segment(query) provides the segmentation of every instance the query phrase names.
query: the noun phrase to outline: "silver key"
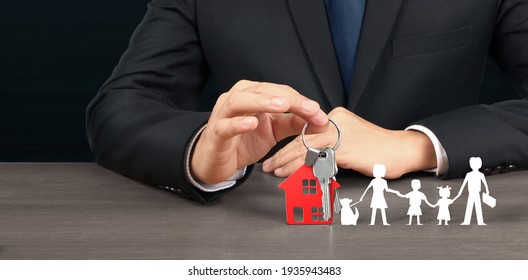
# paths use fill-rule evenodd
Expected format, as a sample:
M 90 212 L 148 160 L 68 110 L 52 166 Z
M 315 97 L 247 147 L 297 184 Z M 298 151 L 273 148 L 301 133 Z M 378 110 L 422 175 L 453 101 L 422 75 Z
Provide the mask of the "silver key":
M 332 148 L 328 148 L 321 149 L 318 157 L 314 163 L 313 167 L 313 171 L 314 175 L 318 180 L 321 187 L 322 193 L 322 199 L 323 217 L 327 222 L 331 216 L 330 191 L 330 179 L 334 177 L 337 173 L 337 167 L 335 159 L 335 152 Z

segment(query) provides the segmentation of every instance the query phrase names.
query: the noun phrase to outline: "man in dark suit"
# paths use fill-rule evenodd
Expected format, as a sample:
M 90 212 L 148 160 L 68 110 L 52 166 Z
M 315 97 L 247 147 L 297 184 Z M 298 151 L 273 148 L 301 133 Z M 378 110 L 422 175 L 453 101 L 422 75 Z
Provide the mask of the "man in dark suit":
M 438 176 L 451 177 L 464 175 L 469 156 L 480 156 L 487 167 L 506 166 L 528 168 L 528 0 L 368 0 L 364 9 L 352 72 L 341 71 L 336 36 L 328 25 L 332 18 L 327 17 L 328 1 L 313 0 L 153 0 L 144 19 L 133 35 L 129 46 L 109 79 L 88 107 L 87 118 L 88 134 L 97 162 L 113 170 L 151 184 L 166 186 L 194 199 L 205 202 L 239 185 L 250 172 L 251 165 L 265 155 L 279 140 L 299 132 L 305 121 L 318 133 L 307 138 L 312 146 L 332 145 L 336 132 L 328 125 L 327 116 L 335 119 L 343 131 L 343 142 L 336 155 L 339 166 L 369 175 L 374 162 L 387 165 L 387 178 L 396 178 L 408 172 L 436 169 Z M 489 105 L 477 104 L 480 79 L 489 54 L 512 82 L 522 98 Z M 285 177 L 302 164 L 305 148 L 297 138 L 263 163 L 263 170 Z M 196 108 L 204 85 L 209 79 L 222 94 L 211 112 L 197 112 Z

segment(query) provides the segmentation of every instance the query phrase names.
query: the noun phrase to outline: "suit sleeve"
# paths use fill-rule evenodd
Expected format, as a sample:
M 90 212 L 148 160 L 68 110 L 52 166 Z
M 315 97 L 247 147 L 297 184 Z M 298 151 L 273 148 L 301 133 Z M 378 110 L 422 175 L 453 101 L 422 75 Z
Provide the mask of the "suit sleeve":
M 445 149 L 449 162 L 449 170 L 444 176 L 445 178 L 462 177 L 469 169 L 469 157 L 478 156 L 482 158 L 484 167 L 494 168 L 498 166 L 514 165 L 521 169 L 528 169 L 528 6 L 528 0 L 509 0 L 502 1 L 498 9 L 496 25 L 490 48 L 490 55 L 497 63 L 518 92 L 521 98 L 517 100 L 511 100 L 489 105 L 480 105 L 467 107 L 428 118 L 417 123 L 430 129 L 438 138 Z
M 209 75 L 209 71 L 201 50 L 196 25 L 194 1 L 188 0 L 177 1 L 165 0 L 154 0 L 149 4 L 147 13 L 133 34 L 128 47 L 110 77 L 87 108 L 87 131 L 89 142 L 97 162 L 103 166 L 129 177 L 153 185 L 168 186 L 179 191 L 183 195 L 204 203 L 210 201 L 228 190 L 211 193 L 205 193 L 195 188 L 186 181 L 184 157 L 192 136 L 208 121 L 209 113 L 194 112 L 200 94 Z

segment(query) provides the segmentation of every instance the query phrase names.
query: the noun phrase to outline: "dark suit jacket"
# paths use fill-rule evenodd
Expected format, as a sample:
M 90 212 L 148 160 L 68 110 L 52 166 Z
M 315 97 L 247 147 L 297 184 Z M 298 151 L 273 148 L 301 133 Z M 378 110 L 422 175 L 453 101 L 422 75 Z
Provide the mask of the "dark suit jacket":
M 389 129 L 403 129 L 411 124 L 422 124 L 434 132 L 447 152 L 450 168 L 447 177 L 462 176 L 469 168 L 469 156 L 481 156 L 485 166 L 514 165 L 526 169 L 528 164 L 528 0 L 368 0 L 351 92 L 344 94 L 329 29 L 323 0 L 153 0 L 145 17 L 131 38 L 130 44 L 111 76 L 88 107 L 87 116 L 88 134 L 97 162 L 115 171 L 151 184 L 173 186 L 192 198 L 204 202 L 222 193 L 202 193 L 188 184 L 185 177 L 183 158 L 191 136 L 207 121 L 209 114 L 195 111 L 204 85 L 210 77 L 219 92 L 224 92 L 241 79 L 287 84 L 306 96 L 315 100 L 328 112 L 338 106 L 343 106 L 372 122 Z M 491 105 L 477 105 L 481 75 L 489 54 L 510 79 L 523 98 Z

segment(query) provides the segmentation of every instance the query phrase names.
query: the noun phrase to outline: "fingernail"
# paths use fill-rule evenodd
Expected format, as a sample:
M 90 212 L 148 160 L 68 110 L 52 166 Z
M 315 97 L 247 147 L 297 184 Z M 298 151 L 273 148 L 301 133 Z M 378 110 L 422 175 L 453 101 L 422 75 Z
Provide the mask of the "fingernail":
M 286 101 L 286 99 L 284 98 L 279 97 L 275 97 L 271 99 L 271 105 L 275 107 L 282 107 Z
M 304 110 L 308 112 L 312 111 L 318 108 L 320 106 L 315 101 L 309 100 L 304 100 L 301 105 L 303 109 Z

